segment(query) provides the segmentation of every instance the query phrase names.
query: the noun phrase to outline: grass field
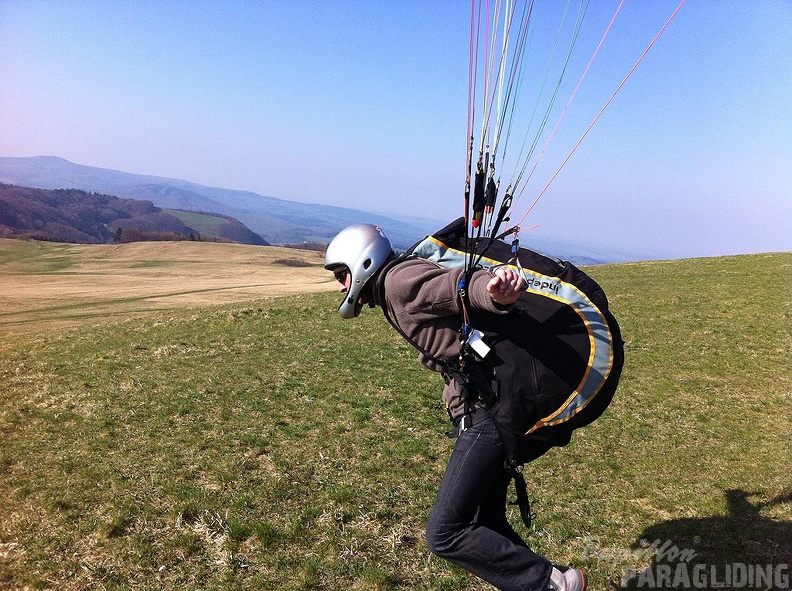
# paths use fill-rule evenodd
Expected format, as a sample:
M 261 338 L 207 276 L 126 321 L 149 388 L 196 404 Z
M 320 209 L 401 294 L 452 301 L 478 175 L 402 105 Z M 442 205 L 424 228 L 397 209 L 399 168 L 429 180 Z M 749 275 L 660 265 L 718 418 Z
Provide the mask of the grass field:
M 196 230 L 201 236 L 208 237 L 216 236 L 217 229 L 222 225 L 228 222 L 225 218 L 219 216 L 207 215 L 202 213 L 183 210 L 164 209 L 164 211 L 176 217 L 189 227 Z
M 439 398 L 440 378 L 418 366 L 414 353 L 375 311 L 365 310 L 357 321 L 342 321 L 335 311 L 338 300 L 318 268 L 276 264 L 282 253 L 248 266 L 244 261 L 261 247 L 242 247 L 239 258 L 203 249 L 184 256 L 140 254 L 117 260 L 103 250 L 76 255 L 74 245 L 42 245 L 40 254 L 13 254 L 3 242 L 0 393 L 0 589 L 377 590 L 483 590 L 491 588 L 428 554 L 422 531 L 451 446 Z M 589 271 L 605 287 L 624 333 L 628 363 L 612 407 L 594 424 L 578 432 L 569 447 L 555 450 L 525 468 L 531 498 L 538 517 L 528 535 L 533 548 L 554 560 L 587 569 L 593 591 L 642 588 L 631 572 L 647 573 L 669 558 L 668 543 L 706 565 L 792 563 L 792 367 L 792 253 L 598 266 Z M 26 275 L 40 305 L 11 291 L 7 279 Z M 221 293 L 223 284 L 239 286 L 239 300 L 210 302 L 194 294 Z M 273 284 L 305 287 L 283 299 L 261 290 Z M 202 267 L 228 274 L 203 284 Z M 120 287 L 131 290 L 130 303 L 117 301 Z M 291 279 L 276 283 L 271 277 L 285 270 Z M 111 282 L 117 291 L 92 288 Z M 201 243 L 199 249 L 227 246 Z

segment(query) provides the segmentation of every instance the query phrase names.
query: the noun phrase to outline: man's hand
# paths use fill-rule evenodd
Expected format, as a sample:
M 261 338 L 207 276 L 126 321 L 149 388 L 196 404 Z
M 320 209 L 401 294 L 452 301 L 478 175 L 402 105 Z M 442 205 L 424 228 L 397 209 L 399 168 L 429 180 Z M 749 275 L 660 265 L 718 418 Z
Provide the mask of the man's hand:
M 494 275 L 487 284 L 487 291 L 491 298 L 497 303 L 505 306 L 513 304 L 518 298 L 524 287 L 524 281 L 522 276 L 512 269 L 501 267 L 495 270 Z

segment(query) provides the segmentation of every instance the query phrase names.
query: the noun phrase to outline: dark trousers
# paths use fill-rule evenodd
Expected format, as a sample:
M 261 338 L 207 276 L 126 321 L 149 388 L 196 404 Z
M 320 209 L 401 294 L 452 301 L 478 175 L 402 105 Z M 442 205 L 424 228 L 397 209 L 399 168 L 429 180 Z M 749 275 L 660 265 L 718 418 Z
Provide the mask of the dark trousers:
M 504 466 L 505 454 L 493 420 L 487 419 L 462 432 L 458 438 L 444 475 L 427 527 L 426 536 L 430 550 L 435 554 L 469 571 L 503 591 L 545 591 L 553 565 L 545 558 L 533 552 L 507 521 L 506 510 L 509 475 Z

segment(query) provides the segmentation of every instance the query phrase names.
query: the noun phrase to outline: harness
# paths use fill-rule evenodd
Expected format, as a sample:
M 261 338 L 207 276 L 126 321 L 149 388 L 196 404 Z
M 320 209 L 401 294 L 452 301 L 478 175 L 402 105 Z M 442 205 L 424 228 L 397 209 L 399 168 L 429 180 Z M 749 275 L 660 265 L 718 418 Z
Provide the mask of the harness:
M 523 520 L 529 526 L 531 514 L 521 467 L 554 447 L 568 444 L 574 430 L 593 422 L 607 408 L 617 387 L 623 363 L 623 344 L 617 321 L 609 311 L 606 295 L 594 280 L 574 265 L 502 242 L 499 236 L 468 257 L 465 243 L 464 220 L 460 219 L 415 245 L 404 254 L 385 265 L 374 286 L 375 297 L 390 325 L 420 353 L 439 367 L 447 384 L 454 382 L 460 389 L 466 406 L 464 416 L 455 420 L 449 436 L 456 436 L 477 422 L 491 418 L 497 428 L 507 456 L 505 466 L 514 480 Z M 453 358 L 438 358 L 409 337 L 391 315 L 386 298 L 383 279 L 395 266 L 416 258 L 425 259 L 444 268 L 469 268 L 465 262 L 475 255 L 474 270 L 509 265 L 520 273 L 525 281 L 526 289 L 508 314 L 496 314 L 469 307 L 467 290 L 473 270 L 466 273 L 458 288 L 462 311 L 459 354 Z

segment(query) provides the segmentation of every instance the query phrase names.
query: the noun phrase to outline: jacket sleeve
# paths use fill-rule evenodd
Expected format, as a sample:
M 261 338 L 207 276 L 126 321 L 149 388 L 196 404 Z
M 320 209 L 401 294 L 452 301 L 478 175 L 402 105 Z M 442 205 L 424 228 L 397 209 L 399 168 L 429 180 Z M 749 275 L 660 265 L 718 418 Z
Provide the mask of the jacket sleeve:
M 459 354 L 459 331 L 462 326 L 462 310 L 458 293 L 458 283 L 465 273 L 463 269 L 444 269 L 429 261 L 422 259 L 413 259 L 397 265 L 387 273 L 385 280 L 385 297 L 390 315 L 409 339 L 436 358 L 453 358 Z M 490 277 L 484 270 L 474 273 L 468 286 L 469 306 L 499 314 L 506 314 L 511 307 L 503 307 L 496 303 L 485 290 Z M 435 362 L 421 355 L 420 360 L 431 369 L 437 369 Z
M 398 264 L 390 270 L 384 278 L 385 301 L 380 304 L 388 307 L 389 313 L 407 337 L 433 357 L 418 356 L 422 364 L 435 371 L 442 371 L 443 367 L 435 360 L 456 357 L 459 353 L 459 331 L 462 325 L 462 313 L 458 292 L 459 279 L 464 275 L 464 269 L 444 269 L 429 261 L 421 259 L 415 259 Z M 475 272 L 468 287 L 470 307 L 488 310 L 495 313 L 506 313 L 510 307 L 505 308 L 494 302 L 486 291 L 489 275 L 484 271 Z M 443 398 L 451 415 L 458 416 L 465 411 L 466 403 L 453 382 L 444 388 Z
M 416 259 L 397 266 L 389 272 L 385 280 L 387 298 L 397 316 L 408 315 L 412 317 L 413 322 L 419 323 L 442 316 L 459 316 L 462 312 L 458 290 L 460 280 L 464 275 L 464 268 L 445 269 L 423 259 Z M 486 271 L 477 271 L 473 275 L 467 288 L 470 306 L 495 313 L 504 313 L 509 309 L 496 303 L 487 292 L 486 287 L 490 278 Z

